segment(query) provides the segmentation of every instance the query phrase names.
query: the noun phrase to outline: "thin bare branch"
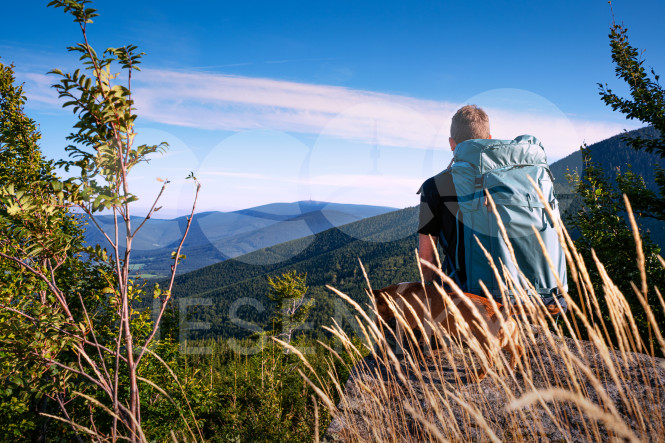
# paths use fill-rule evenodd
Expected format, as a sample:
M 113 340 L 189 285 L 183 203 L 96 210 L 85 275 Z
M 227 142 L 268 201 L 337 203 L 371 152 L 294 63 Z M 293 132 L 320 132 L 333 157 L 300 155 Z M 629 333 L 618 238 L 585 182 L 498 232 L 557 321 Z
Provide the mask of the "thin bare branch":
M 168 183 L 168 181 L 166 181 L 162 186 L 158 195 L 153 202 L 151 207 L 148 213 L 145 218 L 133 232 L 131 235 L 131 238 L 135 238 L 134 237 L 140 230 L 143 226 L 151 217 L 154 211 L 156 206 L 162 195 Z
M 171 275 L 169 284 L 167 294 L 162 301 L 159 314 L 158 315 L 154 322 L 154 326 L 150 334 L 146 340 L 139 355 L 136 360 L 137 365 L 141 360 L 145 352 L 154 338 L 156 334 L 160 324 L 168 302 L 171 296 L 178 263 L 180 258 L 180 253 L 189 231 L 193 218 L 198 198 L 201 185 L 197 183 L 195 196 L 190 215 L 187 220 L 186 228 L 175 254 L 175 261 L 171 268 Z

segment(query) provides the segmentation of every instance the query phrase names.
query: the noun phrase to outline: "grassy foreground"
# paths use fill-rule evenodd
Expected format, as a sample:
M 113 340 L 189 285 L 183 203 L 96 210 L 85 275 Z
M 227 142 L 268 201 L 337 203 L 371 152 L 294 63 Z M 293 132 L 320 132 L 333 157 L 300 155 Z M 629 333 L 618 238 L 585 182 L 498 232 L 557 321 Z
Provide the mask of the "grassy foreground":
M 476 338 L 465 328 L 453 337 L 427 314 L 418 329 L 432 331 L 434 339 L 418 343 L 406 324 L 405 312 L 411 307 L 402 303 L 390 303 L 400 335 L 382 320 L 372 321 L 377 312 L 376 306 L 361 307 L 344 294 L 337 293 L 356 309 L 370 358 L 365 358 L 352 343 L 348 335 L 339 326 L 328 329 L 345 345 L 347 353 L 354 356 L 348 367 L 353 380 L 345 387 L 322 378 L 313 371 L 301 374 L 316 391 L 320 401 L 334 418 L 328 437 L 345 441 L 502 441 L 538 441 L 556 436 L 561 439 L 580 441 L 601 441 L 616 439 L 627 441 L 665 441 L 665 363 L 655 356 L 665 351 L 665 343 L 652 307 L 665 305 L 661 292 L 647 283 L 640 236 L 629 205 L 626 201 L 633 229 L 642 281 L 631 285 L 651 326 L 648 338 L 640 335 L 630 306 L 594 254 L 595 263 L 585 264 L 561 222 L 556 226 L 578 298 L 564 291 L 569 313 L 557 319 L 535 304 L 522 287 L 512 280 L 501 264 L 494 267 L 497 277 L 502 276 L 505 287 L 517 294 L 519 341 L 526 353 L 514 372 L 509 369 L 509 360 L 492 338 L 485 353 Z M 473 374 L 487 363 L 488 353 L 495 363 L 481 383 L 473 383 Z M 587 265 L 596 266 L 602 276 L 603 288 L 593 288 Z M 599 311 L 601 298 L 607 304 L 609 315 L 590 315 Z M 452 302 L 446 305 L 460 323 L 459 310 Z M 477 322 L 488 329 L 481 316 L 477 315 Z M 499 219 L 500 230 L 507 241 L 505 230 Z M 440 275 L 444 282 L 454 285 L 445 275 Z M 443 343 L 442 349 L 437 349 L 434 342 Z M 334 361 L 341 361 L 332 351 Z M 658 258 L 665 269 L 665 260 Z

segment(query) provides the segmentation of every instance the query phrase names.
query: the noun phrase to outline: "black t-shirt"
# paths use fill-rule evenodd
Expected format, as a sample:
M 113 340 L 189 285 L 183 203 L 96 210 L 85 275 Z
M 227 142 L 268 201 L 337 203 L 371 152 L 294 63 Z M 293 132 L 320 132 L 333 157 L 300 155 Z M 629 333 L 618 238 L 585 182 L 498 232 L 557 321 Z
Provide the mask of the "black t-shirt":
M 444 252 L 450 261 L 443 257 L 443 269 L 449 276 L 452 271 L 448 263 L 456 270 L 461 283 L 466 283 L 466 278 L 464 254 L 462 213 L 458 210 L 457 197 L 450 169 L 447 169 L 425 181 L 418 192 L 421 196 L 418 234 L 437 236 Z M 460 240 L 458 245 L 458 235 Z

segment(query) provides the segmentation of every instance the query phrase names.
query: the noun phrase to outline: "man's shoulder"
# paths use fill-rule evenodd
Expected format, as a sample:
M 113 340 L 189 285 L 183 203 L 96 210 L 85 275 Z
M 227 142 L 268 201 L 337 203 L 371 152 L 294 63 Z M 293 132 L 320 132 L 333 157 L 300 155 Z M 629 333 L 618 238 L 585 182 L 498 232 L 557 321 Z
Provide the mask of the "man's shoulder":
M 455 190 L 452 179 L 451 169 L 447 168 L 436 175 L 426 180 L 423 183 L 417 193 L 423 195 L 427 195 L 434 194 L 443 195 Z

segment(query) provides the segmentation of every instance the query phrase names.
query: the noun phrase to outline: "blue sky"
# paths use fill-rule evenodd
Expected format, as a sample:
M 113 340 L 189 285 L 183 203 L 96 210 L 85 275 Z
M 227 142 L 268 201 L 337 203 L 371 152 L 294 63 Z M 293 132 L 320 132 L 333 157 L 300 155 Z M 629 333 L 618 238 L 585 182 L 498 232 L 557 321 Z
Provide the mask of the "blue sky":
M 415 192 L 423 180 L 447 166 L 451 153 L 446 147 L 450 117 L 459 106 L 472 102 L 487 109 L 494 138 L 510 138 L 528 132 L 542 139 L 552 161 L 571 153 L 584 141 L 592 143 L 641 124 L 626 120 L 599 101 L 597 82 L 607 82 L 619 93 L 626 90 L 614 76 L 607 35 L 613 18 L 607 1 L 382 1 L 239 1 L 233 2 L 117 1 L 96 2 L 100 15 L 89 29 L 90 42 L 99 49 L 133 43 L 146 53 L 142 73 L 136 77 L 139 141 L 155 143 L 165 140 L 172 144 L 169 153 L 136 170 L 132 183 L 142 200 L 136 203 L 139 214 L 160 186 L 155 177 L 172 179 L 161 216 L 185 213 L 192 196 L 191 184 L 182 180 L 192 169 L 203 182 L 200 210 L 231 210 L 273 202 L 308 199 L 402 207 L 418 204 Z M 13 62 L 29 97 L 27 111 L 42 127 L 44 153 L 52 159 L 64 156 L 65 137 L 74 121 L 70 111 L 62 109 L 50 85 L 56 78 L 44 74 L 52 68 L 75 69 L 77 59 L 64 48 L 82 39 L 76 25 L 59 10 L 44 7 L 47 2 L 29 1 L 3 3 L 3 32 L 0 38 L 0 56 L 3 63 Z M 663 1 L 619 0 L 612 3 L 616 20 L 626 24 L 632 45 L 645 50 L 647 65 L 665 73 L 665 49 L 662 36 Z

